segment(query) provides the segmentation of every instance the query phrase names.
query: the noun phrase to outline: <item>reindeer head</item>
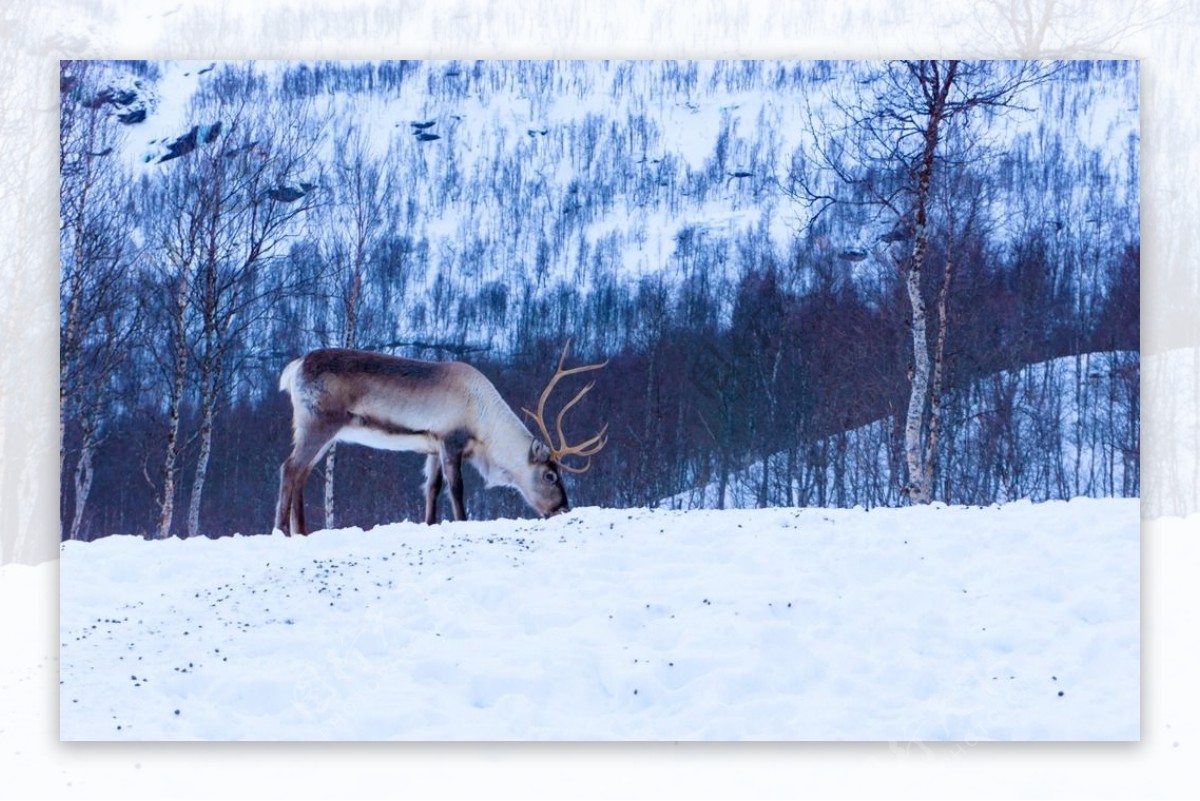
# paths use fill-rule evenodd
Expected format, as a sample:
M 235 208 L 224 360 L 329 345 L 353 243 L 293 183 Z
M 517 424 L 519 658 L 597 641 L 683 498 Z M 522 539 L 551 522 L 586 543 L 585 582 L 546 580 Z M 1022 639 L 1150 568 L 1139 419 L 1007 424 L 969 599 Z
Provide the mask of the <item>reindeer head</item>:
M 546 518 L 570 509 L 562 478 L 563 472 L 584 473 L 591 467 L 591 458 L 605 446 L 607 423 L 597 434 L 575 445 L 568 444 L 563 428 L 563 419 L 567 411 L 582 399 L 594 386 L 594 381 L 588 384 L 560 409 L 555 420 L 557 445 L 550 445 L 553 441 L 544 417 L 546 401 L 561 378 L 580 373 L 596 370 L 606 366 L 608 362 L 563 369 L 572 341 L 568 339 L 561 356 L 555 373 L 540 395 L 536 413 L 523 409 L 536 423 L 542 438 L 534 438 L 529 449 L 528 469 L 518 482 L 518 488 L 530 505 Z M 581 457 L 587 460 L 582 466 L 569 465 L 564 459 L 568 457 Z

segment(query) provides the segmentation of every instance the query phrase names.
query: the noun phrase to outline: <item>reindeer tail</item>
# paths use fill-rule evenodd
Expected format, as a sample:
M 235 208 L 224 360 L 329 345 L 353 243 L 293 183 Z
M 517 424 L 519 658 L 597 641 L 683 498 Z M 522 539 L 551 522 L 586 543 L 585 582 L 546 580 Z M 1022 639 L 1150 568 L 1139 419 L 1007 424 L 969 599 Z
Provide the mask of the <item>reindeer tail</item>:
M 303 360 L 303 356 L 290 362 L 281 373 L 279 387 L 280 391 L 284 391 L 294 395 L 293 389 L 295 380 Z

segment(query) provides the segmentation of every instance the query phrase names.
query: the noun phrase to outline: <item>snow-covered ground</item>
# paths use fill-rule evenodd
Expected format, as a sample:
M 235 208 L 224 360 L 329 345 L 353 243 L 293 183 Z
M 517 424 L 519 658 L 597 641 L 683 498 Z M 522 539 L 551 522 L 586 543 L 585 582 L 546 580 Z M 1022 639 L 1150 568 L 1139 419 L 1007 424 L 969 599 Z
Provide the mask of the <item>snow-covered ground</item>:
M 944 740 L 1130 740 L 1139 738 L 1139 510 L 1136 498 L 1016 504 L 990 508 L 790 509 L 695 511 L 581 509 L 548 521 L 483 521 L 428 527 L 412 524 L 318 532 L 307 538 L 272 536 L 156 541 L 120 536 L 63 544 L 61 559 L 60 735 L 67 740 L 289 739 Z

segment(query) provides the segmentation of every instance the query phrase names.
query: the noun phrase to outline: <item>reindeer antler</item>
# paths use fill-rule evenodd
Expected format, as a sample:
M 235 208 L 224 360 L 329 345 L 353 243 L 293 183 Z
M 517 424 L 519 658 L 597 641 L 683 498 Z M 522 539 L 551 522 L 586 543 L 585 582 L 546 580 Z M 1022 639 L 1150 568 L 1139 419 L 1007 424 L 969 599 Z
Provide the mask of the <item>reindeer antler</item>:
M 569 352 L 571 341 L 569 337 L 564 347 L 555 373 L 540 395 L 536 414 L 525 408 L 521 409 L 535 421 L 547 446 L 551 448 L 550 458 L 557 462 L 560 468 L 572 473 L 586 472 L 591 467 L 591 458 L 603 448 L 607 441 L 606 434 L 607 424 L 594 436 L 576 445 L 568 445 L 562 424 L 565 413 L 583 398 L 594 386 L 595 382 L 590 382 L 563 406 L 556 417 L 555 426 L 558 437 L 558 446 L 554 445 L 544 418 L 545 406 L 547 400 L 558 382 L 565 377 L 602 368 L 608 364 L 607 360 L 601 363 L 564 369 L 564 364 Z M 566 456 L 587 457 L 587 463 L 579 468 L 566 465 L 562 460 Z

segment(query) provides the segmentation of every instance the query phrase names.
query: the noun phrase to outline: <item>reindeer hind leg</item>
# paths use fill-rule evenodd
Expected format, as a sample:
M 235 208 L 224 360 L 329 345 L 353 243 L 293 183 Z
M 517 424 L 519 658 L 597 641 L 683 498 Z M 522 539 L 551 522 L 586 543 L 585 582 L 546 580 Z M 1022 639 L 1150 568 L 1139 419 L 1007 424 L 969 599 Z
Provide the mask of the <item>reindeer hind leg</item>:
M 292 452 L 281 468 L 281 486 L 276 525 L 286 533 L 307 534 L 304 516 L 303 488 L 313 469 L 332 444 L 341 424 L 333 420 L 319 419 L 297 429 L 296 442 Z
M 280 487 L 276 510 L 274 527 L 290 537 L 291 532 L 290 521 L 293 500 L 294 470 L 290 455 L 280 467 Z

